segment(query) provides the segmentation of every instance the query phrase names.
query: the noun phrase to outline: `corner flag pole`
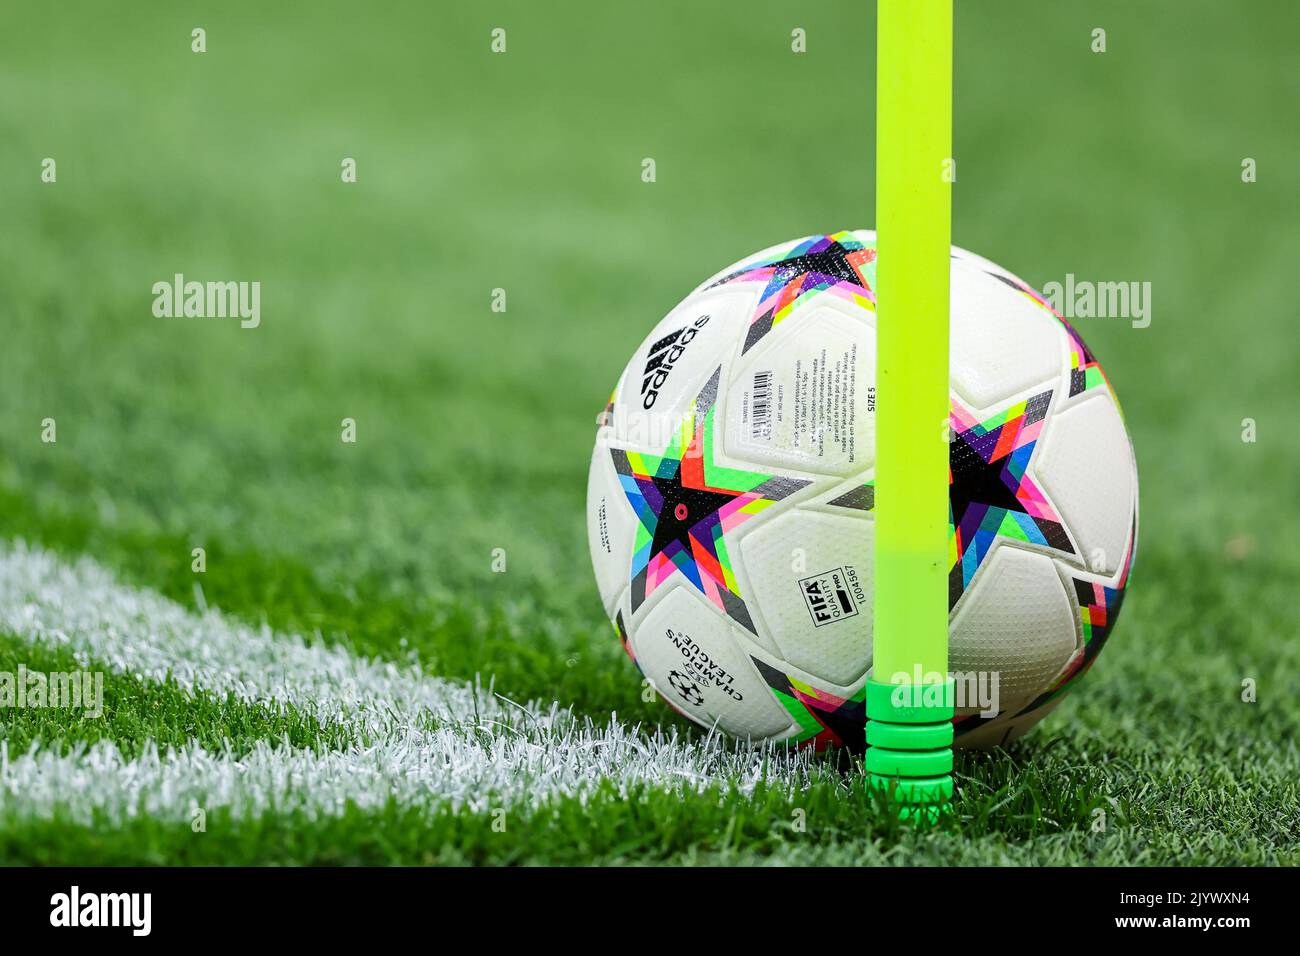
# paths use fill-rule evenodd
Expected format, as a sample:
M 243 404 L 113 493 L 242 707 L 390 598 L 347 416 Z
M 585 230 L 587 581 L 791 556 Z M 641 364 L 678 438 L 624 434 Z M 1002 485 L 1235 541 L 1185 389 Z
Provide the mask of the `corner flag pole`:
M 949 474 L 948 416 L 953 24 L 953 0 L 878 0 L 877 77 L 877 360 L 873 675 L 867 686 L 867 769 L 871 786 L 893 791 L 905 817 L 935 819 L 952 793 L 952 686 L 948 671 Z

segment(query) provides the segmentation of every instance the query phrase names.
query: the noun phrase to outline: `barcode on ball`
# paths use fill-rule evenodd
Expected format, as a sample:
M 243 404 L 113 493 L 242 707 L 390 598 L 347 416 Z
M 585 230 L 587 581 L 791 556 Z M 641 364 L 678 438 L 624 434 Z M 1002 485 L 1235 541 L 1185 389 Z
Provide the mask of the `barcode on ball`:
M 773 372 L 768 371 L 755 372 L 753 379 L 751 405 L 751 434 L 754 439 L 768 439 L 771 433 L 771 396 Z

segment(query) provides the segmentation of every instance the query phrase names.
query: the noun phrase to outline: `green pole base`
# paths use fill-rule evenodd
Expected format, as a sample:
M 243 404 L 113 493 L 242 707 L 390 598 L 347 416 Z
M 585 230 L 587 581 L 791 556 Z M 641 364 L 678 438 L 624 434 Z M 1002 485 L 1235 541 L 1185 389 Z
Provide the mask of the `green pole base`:
M 898 685 L 869 680 L 866 689 L 867 721 L 866 728 L 868 788 L 889 793 L 898 804 L 901 818 L 922 822 L 933 822 L 941 816 L 953 793 L 953 750 L 954 683 L 950 677 L 942 684 Z

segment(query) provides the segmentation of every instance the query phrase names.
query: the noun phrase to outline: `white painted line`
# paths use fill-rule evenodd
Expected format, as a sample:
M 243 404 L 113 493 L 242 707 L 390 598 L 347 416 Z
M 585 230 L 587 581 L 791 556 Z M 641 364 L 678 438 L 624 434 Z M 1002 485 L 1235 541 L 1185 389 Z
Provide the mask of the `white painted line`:
M 63 814 L 88 823 L 97 812 L 120 821 L 136 813 L 184 819 L 192 806 L 230 808 L 239 816 L 292 808 L 322 814 L 338 813 L 347 801 L 374 807 L 391 798 L 412 804 L 443 801 L 475 809 L 538 802 L 552 795 L 583 795 L 607 780 L 623 792 L 638 784 L 695 790 L 723 780 L 749 791 L 761 778 L 794 789 L 835 776 L 805 753 L 749 749 L 714 738 L 687 743 L 674 734 L 645 733 L 613 721 L 599 728 L 557 704 L 518 706 L 469 685 L 428 676 L 415 667 L 356 658 L 343 649 L 243 625 L 211 609 L 198 615 L 155 593 L 123 585 L 88 558 L 69 564 L 50 552 L 13 542 L 0 544 L 0 629 L 26 640 L 65 646 L 89 662 L 155 681 L 172 675 L 183 688 L 246 700 L 287 703 L 322 720 L 341 721 L 365 742 L 349 750 L 330 753 L 261 744 L 243 758 L 190 746 L 161 755 L 154 750 L 130 761 L 108 742 L 63 754 L 42 750 L 0 758 L 0 818 Z

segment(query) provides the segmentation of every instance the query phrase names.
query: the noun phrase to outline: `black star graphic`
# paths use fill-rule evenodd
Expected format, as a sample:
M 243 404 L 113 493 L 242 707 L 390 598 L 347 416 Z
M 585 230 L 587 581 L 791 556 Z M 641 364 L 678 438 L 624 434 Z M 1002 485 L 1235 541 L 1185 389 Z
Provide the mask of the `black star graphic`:
M 680 543 L 689 554 L 692 550 L 689 538 L 690 529 L 703 519 L 717 511 L 734 498 L 736 494 L 716 492 L 681 485 L 681 470 L 680 465 L 669 478 L 655 476 L 653 481 L 661 496 L 663 504 L 658 513 L 652 543 L 651 558 L 663 551 L 675 541 Z
M 836 241 L 827 248 L 819 252 L 805 254 L 775 264 L 763 263 L 740 270 L 717 281 L 714 285 L 722 285 L 756 269 L 768 268 L 775 265 L 775 271 L 768 284 L 768 290 L 785 285 L 802 275 L 809 273 L 823 274 L 861 287 L 862 279 L 848 260 L 849 251 Z
M 960 525 L 971 504 L 982 504 L 990 507 L 1023 513 L 1027 510 L 1002 478 L 1006 459 L 1001 457 L 987 463 L 963 435 L 957 435 L 950 446 L 950 465 L 952 473 L 950 496 L 954 524 Z M 997 432 L 989 435 L 996 444 Z
M 761 262 L 738 270 L 713 283 L 713 287 L 743 279 L 751 273 L 772 269 L 759 301 L 766 303 L 784 289 L 796 286 L 803 292 L 808 291 L 803 284 L 807 276 L 820 277 L 811 284 L 815 287 L 845 284 L 865 289 L 864 282 L 850 260 L 850 256 L 866 254 L 861 250 L 851 250 L 833 239 L 825 248 L 814 252 L 809 252 L 776 262 Z M 754 318 L 747 331 L 741 354 L 747 352 L 773 327 L 777 305 L 769 305 L 766 311 Z
M 992 545 L 993 539 L 1004 534 L 1004 520 L 1010 512 L 1029 517 L 1010 520 L 1020 528 L 1011 535 L 1069 554 L 1076 553 L 1066 530 L 1027 474 L 1018 476 L 1008 469 L 1016 454 L 1033 455 L 1033 440 L 1019 448 L 996 451 L 1001 444 L 1018 445 L 1024 434 L 1021 430 L 1042 420 L 1050 404 L 1051 395 L 1049 391 L 1027 400 L 1022 413 L 990 430 L 972 428 L 955 435 L 950 446 L 950 466 L 951 470 L 950 503 L 958 551 L 949 576 L 950 607 L 955 606 Z M 1024 492 L 1028 501 L 1037 505 L 1033 513 L 1017 493 Z M 1007 428 L 1017 429 L 1008 442 Z M 973 568 L 970 558 L 971 548 L 975 548 Z
M 860 285 L 862 280 L 847 259 L 848 251 L 838 243 L 834 243 L 827 249 L 821 252 L 805 254 L 782 263 L 779 267 L 774 280 L 779 277 L 783 280 L 782 284 L 802 274 L 813 273 L 828 275 L 838 280 Z

